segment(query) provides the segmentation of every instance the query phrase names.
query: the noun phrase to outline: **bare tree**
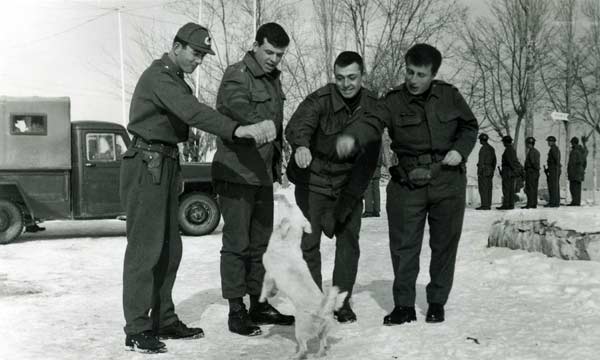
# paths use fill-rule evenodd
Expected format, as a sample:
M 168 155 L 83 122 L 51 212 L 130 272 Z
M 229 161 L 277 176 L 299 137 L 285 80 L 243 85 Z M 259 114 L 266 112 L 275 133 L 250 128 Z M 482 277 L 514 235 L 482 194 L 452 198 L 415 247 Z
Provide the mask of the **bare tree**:
M 557 33 L 551 40 L 551 51 L 547 52 L 545 71 L 539 72 L 546 92 L 546 97 L 556 111 L 572 114 L 578 106 L 575 92 L 577 80 L 582 69 L 585 54 L 576 36 L 576 13 L 578 0 L 557 0 L 556 7 Z M 578 118 L 572 116 L 570 121 L 564 121 L 565 135 L 566 140 L 563 159 L 566 161 L 569 157 L 570 147 L 569 143 L 571 123 Z
M 600 135 L 600 3 L 595 0 L 586 0 L 581 8 L 589 26 L 582 39 L 582 45 L 581 50 L 587 52 L 576 80 L 576 95 L 580 102 L 580 106 L 576 109 L 574 114 L 575 118 L 586 124 L 594 131 Z
M 321 52 L 317 54 L 321 58 L 323 66 L 323 71 L 327 81 L 331 82 L 333 79 L 333 65 L 335 53 L 335 47 L 337 36 L 337 30 L 340 24 L 339 17 L 340 10 L 339 1 L 333 0 L 313 0 L 312 2 L 315 14 L 315 19 L 317 23 L 318 40 L 321 47 Z
M 483 121 L 490 125 L 499 136 L 510 135 L 518 142 L 522 122 L 528 112 L 532 111 L 536 103 L 542 96 L 541 90 L 532 91 L 536 75 L 540 68 L 541 60 L 548 48 L 547 40 L 553 28 L 547 23 L 550 16 L 550 9 L 548 0 L 503 0 L 490 4 L 492 16 L 480 18 L 474 21 L 466 21 L 462 33 L 462 38 L 465 48 L 464 61 L 479 76 L 470 78 L 474 101 Z M 528 129 L 531 134 L 533 129 Z

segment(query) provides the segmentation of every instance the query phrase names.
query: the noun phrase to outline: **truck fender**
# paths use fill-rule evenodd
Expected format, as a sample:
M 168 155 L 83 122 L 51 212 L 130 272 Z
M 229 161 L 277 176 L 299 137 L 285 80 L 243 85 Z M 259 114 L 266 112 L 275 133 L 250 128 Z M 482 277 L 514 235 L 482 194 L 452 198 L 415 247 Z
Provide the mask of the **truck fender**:
M 26 196 L 24 196 L 24 193 L 19 184 L 15 182 L 0 182 L 0 198 L 11 202 L 19 206 L 24 214 L 29 215 L 32 219 L 36 219 L 33 211 Z

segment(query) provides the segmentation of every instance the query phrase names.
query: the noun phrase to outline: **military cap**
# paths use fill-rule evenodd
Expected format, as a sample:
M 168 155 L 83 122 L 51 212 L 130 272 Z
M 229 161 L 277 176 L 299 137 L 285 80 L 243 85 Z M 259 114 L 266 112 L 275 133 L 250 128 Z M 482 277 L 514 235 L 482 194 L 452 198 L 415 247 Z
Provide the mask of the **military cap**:
M 183 26 L 179 29 L 176 36 L 183 41 L 187 42 L 194 50 L 199 51 L 213 55 L 216 53 L 211 49 L 211 38 L 207 28 L 192 22 L 189 22 Z
M 570 140 L 571 144 L 577 145 L 579 142 L 578 138 L 576 137 L 574 137 Z
M 525 142 L 527 143 L 525 144 L 535 144 L 536 141 L 534 137 L 527 137 Z
M 556 142 L 556 138 L 555 137 L 551 135 L 552 136 L 549 136 L 545 139 L 548 141 L 552 141 Z
M 513 140 L 511 136 L 507 135 L 502 137 L 502 141 L 503 143 L 507 143 L 509 144 L 513 142 Z
M 489 138 L 487 134 L 483 133 L 481 133 L 478 137 L 480 140 L 487 141 Z

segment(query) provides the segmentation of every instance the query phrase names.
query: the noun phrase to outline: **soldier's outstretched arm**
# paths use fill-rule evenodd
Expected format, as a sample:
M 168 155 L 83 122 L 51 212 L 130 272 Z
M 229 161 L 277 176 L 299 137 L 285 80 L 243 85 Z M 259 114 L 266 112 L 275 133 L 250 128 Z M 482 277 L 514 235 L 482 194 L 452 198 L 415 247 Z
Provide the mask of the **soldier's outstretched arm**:
M 294 153 L 294 160 L 300 168 L 305 168 L 312 162 L 312 154 L 310 150 L 310 142 L 319 124 L 320 112 L 320 106 L 317 99 L 313 98 L 313 95 L 309 95 L 298 107 L 290 119 L 285 130 L 285 136 Z
M 338 156 L 342 159 L 349 157 L 360 148 L 365 146 L 370 143 L 376 143 L 381 141 L 381 137 L 385 128 L 390 126 L 391 122 L 391 113 L 387 98 L 379 99 L 375 113 L 366 113 L 362 119 L 353 123 L 344 130 L 344 133 L 339 136 L 336 142 L 336 151 Z
M 230 118 L 225 116 L 209 106 L 199 102 L 197 98 L 183 88 L 170 77 L 164 76 L 156 81 L 152 87 L 155 95 L 161 106 L 177 117 L 182 121 L 189 125 L 226 139 L 233 139 L 234 132 L 238 124 Z

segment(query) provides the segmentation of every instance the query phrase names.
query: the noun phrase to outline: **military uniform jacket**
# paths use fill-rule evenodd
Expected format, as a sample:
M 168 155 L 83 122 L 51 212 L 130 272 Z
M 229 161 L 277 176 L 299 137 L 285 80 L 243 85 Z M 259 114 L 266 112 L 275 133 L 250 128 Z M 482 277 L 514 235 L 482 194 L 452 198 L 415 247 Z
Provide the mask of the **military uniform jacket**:
M 521 176 L 521 166 L 517 157 L 516 152 L 512 145 L 505 148 L 502 157 L 502 175 L 501 173 L 502 178 L 512 178 Z
M 184 80 L 182 70 L 169 58 L 168 54 L 164 54 L 161 59 L 155 60 L 142 74 L 137 84 L 132 97 L 130 109 L 130 119 L 127 128 L 129 132 L 149 142 L 160 142 L 172 145 L 188 140 L 189 125 L 231 141 L 237 124 L 229 118 L 221 114 L 205 104 L 200 103 L 192 93 L 191 89 Z
M 584 179 L 586 162 L 587 152 L 585 148 L 580 145 L 576 145 L 570 153 L 568 162 L 567 169 L 568 180 L 573 181 L 583 181 Z
M 428 97 L 422 103 L 419 96 L 414 96 L 407 91 L 405 84 L 391 89 L 379 103 L 376 112 L 348 130 L 347 134 L 355 137 L 361 147 L 370 141 L 374 141 L 379 139 L 386 126 L 392 141 L 391 148 L 397 155 L 399 159 L 405 156 L 417 156 L 425 154 L 437 154 L 443 156 L 450 150 L 457 150 L 465 162 L 474 147 L 477 138 L 478 126 L 477 120 L 456 87 L 442 81 L 433 80 Z
M 494 149 L 492 146 L 485 142 L 481 147 L 479 151 L 479 156 L 477 166 L 477 175 L 481 177 L 493 177 L 496 168 L 497 160 Z
M 532 176 L 536 177 L 539 176 L 540 168 L 540 153 L 536 148 L 532 148 L 528 150 L 525 161 L 524 166 L 525 171 L 526 175 Z
M 553 144 L 550 148 L 547 159 L 547 168 L 550 175 L 558 176 L 561 172 L 560 153 L 560 152 L 557 146 Z
M 254 141 L 233 142 L 226 138 L 217 139 L 217 148 L 212 165 L 212 179 L 244 184 L 272 186 L 273 181 L 281 182 L 281 153 L 283 136 L 283 103 L 285 99 L 279 78 L 280 72 L 276 69 L 268 74 L 264 72 L 254 57 L 252 52 L 248 52 L 241 61 L 228 67 L 226 70 L 219 88 L 217 98 L 217 110 L 230 117 L 241 125 L 248 125 L 269 119 L 274 121 L 278 135 L 274 141 L 257 147 Z
M 309 148 L 312 156 L 312 161 L 308 167 L 304 169 L 299 168 L 292 157 L 288 165 L 287 174 L 289 179 L 297 186 L 308 188 L 309 190 L 336 197 L 342 190 L 346 190 L 358 197 L 362 196 L 377 165 L 380 148 L 380 142 L 375 142 L 364 150 L 370 155 L 359 164 L 354 164 L 358 154 L 343 160 L 339 159 L 336 152 L 336 143 L 338 135 L 342 134 L 347 127 L 362 118 L 366 112 L 374 112 L 377 102 L 377 95 L 362 87 L 360 103 L 357 109 L 352 113 L 337 90 L 335 84 L 330 83 L 311 94 L 300 104 L 292 116 L 286 128 L 286 138 L 294 151 L 301 146 Z

